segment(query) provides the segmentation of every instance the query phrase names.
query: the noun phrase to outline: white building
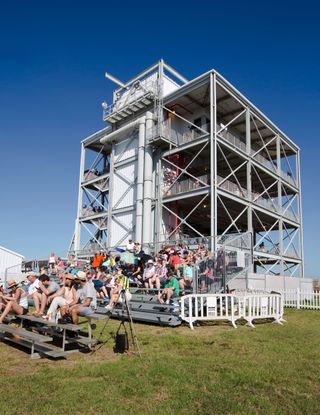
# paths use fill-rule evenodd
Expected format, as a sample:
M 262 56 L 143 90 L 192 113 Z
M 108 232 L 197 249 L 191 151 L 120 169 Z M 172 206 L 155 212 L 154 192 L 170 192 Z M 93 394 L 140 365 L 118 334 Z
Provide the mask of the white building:
M 0 245 L 0 278 L 1 284 L 7 280 L 12 279 L 21 280 L 21 269 L 22 263 L 24 256 L 18 253 L 12 251 Z

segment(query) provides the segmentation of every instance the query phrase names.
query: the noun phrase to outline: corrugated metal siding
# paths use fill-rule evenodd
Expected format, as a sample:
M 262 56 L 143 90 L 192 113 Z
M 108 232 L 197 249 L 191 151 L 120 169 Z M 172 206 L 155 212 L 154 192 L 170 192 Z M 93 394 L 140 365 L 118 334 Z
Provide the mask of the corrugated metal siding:
M 118 172 L 123 176 L 127 177 L 131 182 L 136 179 L 137 161 L 135 161 L 119 168 L 118 167 L 114 173 L 113 196 L 113 204 L 112 208 L 116 208 L 117 209 L 132 206 L 136 203 L 136 184 L 130 188 L 130 185 L 119 176 Z
M 138 149 L 138 137 L 137 133 L 135 133 L 130 137 L 120 142 L 115 144 L 115 155 L 114 159 L 115 163 L 122 161 L 137 155 Z
M 127 236 L 128 231 L 122 226 L 117 222 L 117 220 L 127 228 L 132 230 L 135 220 L 135 213 L 133 210 L 132 212 L 120 213 L 113 216 L 111 226 L 111 238 L 110 245 L 113 247 L 126 245 L 127 242 L 133 235 L 131 231 Z
M 163 96 L 165 96 L 178 89 L 180 87 L 176 83 L 165 75 L 163 77 Z
M 5 273 L 6 269 L 8 269 L 8 275 L 9 275 L 8 279 L 12 278 L 16 279 L 20 275 L 21 271 L 21 266 L 23 257 L 22 257 L 15 253 L 7 250 L 0 247 L 0 280 L 4 281 Z

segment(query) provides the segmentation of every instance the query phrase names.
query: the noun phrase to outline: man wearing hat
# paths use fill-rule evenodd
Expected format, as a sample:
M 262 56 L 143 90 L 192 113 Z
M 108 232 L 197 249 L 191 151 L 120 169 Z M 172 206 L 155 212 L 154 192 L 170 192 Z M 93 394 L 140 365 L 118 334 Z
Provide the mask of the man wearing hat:
M 0 309 L 5 308 L 4 309 L 0 317 L 0 325 L 8 313 L 12 312 L 17 315 L 23 315 L 27 314 L 28 310 L 28 306 L 27 293 L 22 289 L 18 287 L 18 283 L 14 280 L 9 280 L 7 285 L 7 289 L 10 293 L 8 295 L 4 294 L 1 294 L 0 299 Z
M 80 286 L 77 292 L 79 303 L 71 307 L 70 306 L 70 311 L 72 318 L 73 324 L 78 324 L 79 316 L 84 316 L 88 315 L 93 314 L 95 310 L 97 305 L 96 296 L 96 291 L 93 284 L 92 279 L 92 274 L 90 271 L 86 273 L 83 271 L 78 271 L 76 278 L 76 282 L 79 282 Z

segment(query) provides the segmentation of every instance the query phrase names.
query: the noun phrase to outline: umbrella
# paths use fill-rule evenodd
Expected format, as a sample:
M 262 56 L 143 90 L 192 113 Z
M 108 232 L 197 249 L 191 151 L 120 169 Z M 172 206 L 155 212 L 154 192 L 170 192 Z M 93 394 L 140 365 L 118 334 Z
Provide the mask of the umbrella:
M 123 261 L 127 264 L 134 264 L 135 262 L 135 257 L 133 253 L 126 251 L 122 253 L 121 256 L 122 261 Z

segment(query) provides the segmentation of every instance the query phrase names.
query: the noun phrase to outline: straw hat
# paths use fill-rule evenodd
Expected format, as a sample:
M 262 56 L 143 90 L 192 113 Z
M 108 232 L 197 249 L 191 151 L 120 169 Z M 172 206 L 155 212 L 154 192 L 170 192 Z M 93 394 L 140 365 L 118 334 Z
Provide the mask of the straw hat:
M 10 289 L 18 285 L 18 283 L 14 280 L 9 280 L 7 286 L 8 289 Z
M 78 271 L 78 273 L 76 275 L 76 279 L 82 281 L 86 281 L 86 273 L 82 271 Z

